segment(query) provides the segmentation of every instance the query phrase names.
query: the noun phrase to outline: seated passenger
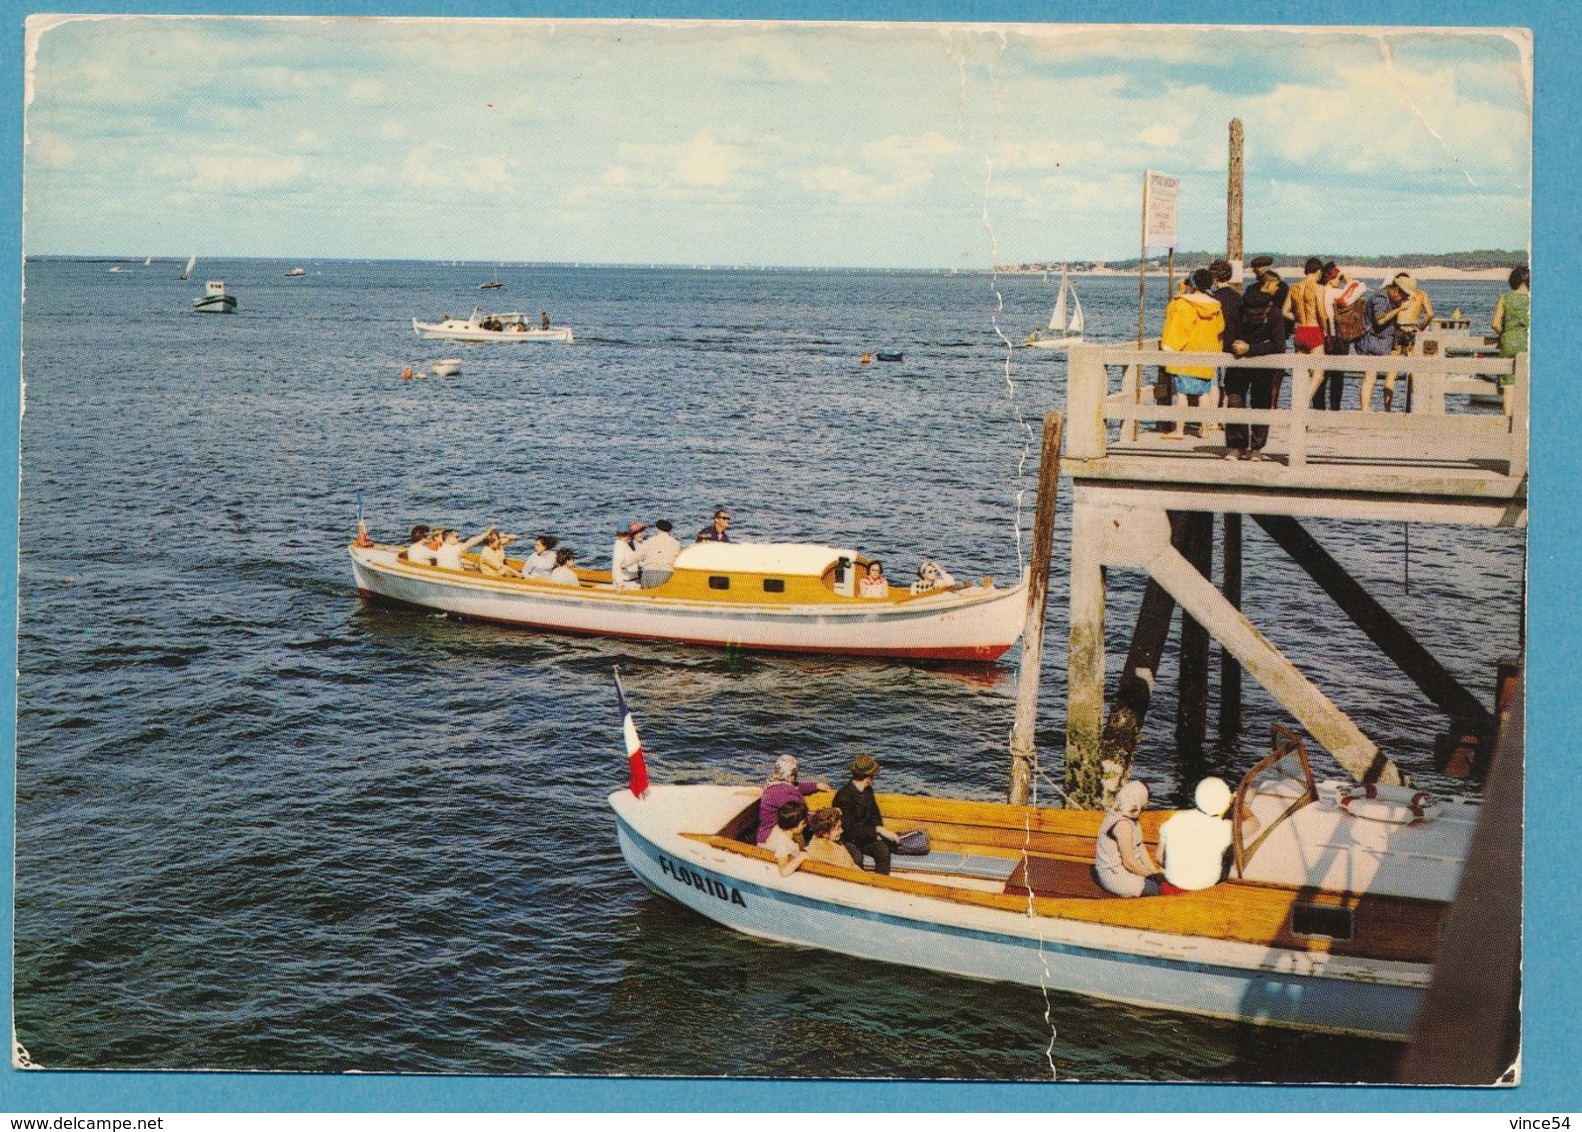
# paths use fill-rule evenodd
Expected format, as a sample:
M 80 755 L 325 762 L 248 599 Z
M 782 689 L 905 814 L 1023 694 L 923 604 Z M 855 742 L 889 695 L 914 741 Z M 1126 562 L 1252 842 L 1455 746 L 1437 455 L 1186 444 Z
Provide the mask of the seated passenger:
M 640 571 L 639 579 L 641 587 L 645 589 L 659 587 L 672 577 L 674 563 L 681 550 L 680 544 L 672 535 L 673 525 L 667 519 L 659 519 L 655 525 L 657 533 L 644 541 L 637 551 Z
M 430 528 L 423 524 L 417 524 L 412 529 L 408 548 L 400 553 L 398 557 L 414 562 L 426 560 L 427 556 L 427 549 L 425 545 L 430 533 Z
M 762 844 L 773 852 L 780 874 L 785 876 L 796 870 L 807 857 L 799 838 L 806 828 L 808 813 L 807 807 L 800 797 L 781 804 L 776 814 L 775 825 Z
M 859 597 L 866 598 L 883 598 L 889 596 L 889 585 L 887 580 L 884 576 L 882 563 L 877 560 L 869 562 L 865 576 L 859 580 Z
M 611 563 L 611 577 L 613 586 L 618 589 L 638 588 L 641 566 L 638 547 L 646 530 L 646 524 L 633 520 L 626 529 L 617 530 L 612 548 Z
M 442 568 L 454 570 L 476 569 L 469 564 L 463 564 L 462 554 L 485 539 L 487 531 L 464 542 L 460 540 L 458 532 L 454 529 L 446 529 L 443 533 L 443 541 L 436 553 L 434 564 Z
M 556 552 L 556 567 L 551 573 L 548 580 L 553 583 L 562 585 L 579 586 L 581 581 L 574 569 L 576 558 L 574 552 L 566 548 L 562 548 Z
M 479 568 L 481 573 L 491 576 L 522 576 L 516 568 L 508 565 L 505 554 L 505 547 L 516 540 L 517 536 L 508 534 L 502 535 L 493 527 L 484 533 L 483 546 L 479 553 Z
M 556 556 L 555 551 L 558 544 L 558 537 L 551 535 L 541 535 L 534 540 L 535 553 L 528 557 L 524 565 L 523 576 L 529 578 L 549 578 L 556 565 Z
M 1099 885 L 1117 897 L 1160 896 L 1163 876 L 1144 845 L 1138 818 L 1148 802 L 1149 793 L 1146 784 L 1133 780 L 1126 783 L 1117 794 L 1111 807 L 1100 824 L 1095 851 L 1095 872 Z
M 788 801 L 799 800 L 818 791 L 830 791 L 832 787 L 823 782 L 799 783 L 798 778 L 798 761 L 794 756 L 787 754 L 777 759 L 760 798 L 759 821 L 756 837 L 757 844 L 765 844 L 776 822 L 779 809 Z
M 1177 813 L 1165 821 L 1160 830 L 1159 843 L 1167 884 L 1162 890 L 1166 894 L 1206 889 L 1218 884 L 1228 873 L 1232 840 L 1231 822 L 1223 816 L 1231 801 L 1231 790 L 1221 778 L 1211 776 L 1201 780 L 1195 791 L 1195 810 Z
M 873 858 L 876 873 L 889 874 L 892 846 L 899 837 L 884 825 L 882 813 L 874 795 L 873 785 L 882 767 L 871 755 L 863 754 L 853 760 L 850 770 L 851 780 L 836 792 L 833 804 L 841 813 L 844 828 L 841 839 L 849 854 L 860 867 L 865 855 Z
M 813 813 L 808 819 L 809 841 L 807 851 L 807 858 L 837 867 L 855 869 L 859 867 L 846 847 L 841 843 L 842 827 L 841 812 L 833 807 L 825 807 Z
M 936 562 L 925 561 L 918 567 L 917 578 L 909 587 L 911 593 L 916 594 L 954 588 L 955 583 L 953 577 L 943 570 Z
M 437 565 L 437 555 L 442 543 L 444 533 L 443 529 L 433 529 L 422 539 L 413 543 L 407 550 L 408 561 L 414 564 Z

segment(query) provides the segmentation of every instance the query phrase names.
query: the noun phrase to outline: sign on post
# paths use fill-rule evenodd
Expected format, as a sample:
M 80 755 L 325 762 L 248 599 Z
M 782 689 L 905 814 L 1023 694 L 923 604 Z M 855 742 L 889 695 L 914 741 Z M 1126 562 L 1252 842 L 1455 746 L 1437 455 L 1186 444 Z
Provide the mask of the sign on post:
M 1145 219 L 1144 246 L 1163 247 L 1174 249 L 1177 245 L 1179 177 L 1148 171 L 1145 175 L 1144 206 Z

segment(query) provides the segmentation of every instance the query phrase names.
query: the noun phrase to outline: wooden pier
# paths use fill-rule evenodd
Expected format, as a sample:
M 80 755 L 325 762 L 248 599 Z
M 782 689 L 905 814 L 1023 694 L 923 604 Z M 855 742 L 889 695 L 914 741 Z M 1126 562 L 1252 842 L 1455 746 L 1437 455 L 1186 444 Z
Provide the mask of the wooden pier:
M 1074 484 L 1066 770 L 1068 805 L 1103 806 L 1126 776 L 1174 604 L 1180 604 L 1189 624 L 1207 632 L 1196 644 L 1183 633 L 1183 679 L 1207 685 L 1207 637 L 1218 641 L 1227 655 L 1221 683 L 1238 690 L 1241 668 L 1253 676 L 1360 782 L 1399 783 L 1402 775 L 1370 738 L 1240 612 L 1240 516 L 1252 515 L 1448 717 L 1453 727 L 1492 739 L 1491 714 L 1314 542 L 1300 524 L 1305 517 L 1520 528 L 1526 524 L 1528 359 L 1456 356 L 1368 357 L 1287 354 L 1255 358 L 1092 344 L 1070 348 L 1063 471 Z M 1234 409 L 1156 405 L 1151 391 L 1153 366 L 1286 369 L 1287 409 Z M 1107 734 L 1105 722 L 1105 571 L 1109 569 L 1144 570 L 1150 581 Z M 1408 412 L 1326 411 L 1309 407 L 1309 394 L 1325 372 L 1395 372 Z M 1269 426 L 1265 461 L 1227 460 L 1222 434 L 1209 428 L 1230 423 Z M 1218 589 L 1208 577 L 1213 514 L 1225 516 L 1225 585 Z M 1469 397 L 1497 391 L 1500 376 L 1515 378 L 1509 412 L 1477 408 Z M 1168 439 L 1150 428 L 1154 421 L 1205 425 L 1206 438 Z M 1222 698 L 1222 708 L 1239 715 L 1239 693 Z M 1183 723 L 1188 733 L 1202 730 L 1201 712 Z

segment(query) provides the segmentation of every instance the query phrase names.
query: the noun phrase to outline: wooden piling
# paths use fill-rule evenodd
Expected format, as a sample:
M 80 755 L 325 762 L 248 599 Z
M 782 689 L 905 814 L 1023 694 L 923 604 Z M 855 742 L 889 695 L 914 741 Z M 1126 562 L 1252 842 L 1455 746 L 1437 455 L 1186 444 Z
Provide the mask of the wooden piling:
M 1221 591 L 1230 605 L 1239 612 L 1242 599 L 1242 556 L 1243 518 L 1240 513 L 1227 513 L 1223 515 L 1222 534 L 1222 578 Z M 1219 722 L 1219 736 L 1223 739 L 1239 734 L 1242 726 L 1242 667 L 1229 650 L 1221 648 Z
M 1101 809 L 1107 796 L 1119 787 L 1111 768 L 1105 766 L 1102 751 L 1105 651 L 1104 644 L 1105 590 L 1103 551 L 1107 525 L 1102 511 L 1074 507 L 1070 575 L 1069 648 L 1067 666 L 1067 739 L 1065 757 L 1064 790 L 1067 808 Z
M 1065 416 L 1053 410 L 1045 415 L 1030 561 L 1026 619 L 1023 630 L 1017 706 L 1011 741 L 1012 755 L 1008 799 L 1012 804 L 1025 805 L 1029 799 L 1036 761 L 1035 736 L 1038 691 L 1040 681 L 1047 596 L 1057 504 L 1061 445 Z
M 1243 122 L 1239 119 L 1232 119 L 1229 125 L 1229 142 L 1227 208 L 1227 260 L 1236 261 L 1243 259 Z
M 1205 740 L 1208 688 L 1209 632 L 1196 620 L 1183 610 L 1178 673 L 1178 707 L 1175 730 L 1178 750 L 1184 754 L 1193 755 L 1201 752 Z M 1184 518 L 1185 535 L 1182 548 L 1182 555 L 1206 578 L 1212 575 L 1212 515 L 1204 512 L 1188 512 Z

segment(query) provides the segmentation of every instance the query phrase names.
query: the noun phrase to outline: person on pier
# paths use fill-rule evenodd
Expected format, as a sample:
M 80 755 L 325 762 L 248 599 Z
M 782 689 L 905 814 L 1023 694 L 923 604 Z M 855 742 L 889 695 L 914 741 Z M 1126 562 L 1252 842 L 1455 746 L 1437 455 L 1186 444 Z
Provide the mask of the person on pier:
M 698 531 L 695 543 L 710 542 L 730 542 L 728 535 L 728 528 L 732 519 L 727 510 L 722 507 L 716 509 L 711 524 Z
M 1095 874 L 1100 886 L 1112 894 L 1123 897 L 1156 896 L 1161 894 L 1164 875 L 1150 855 L 1143 840 L 1138 819 L 1150 799 L 1147 785 L 1138 780 L 1131 780 L 1121 787 L 1100 825 L 1095 850 Z
M 1203 779 L 1196 788 L 1194 797 L 1195 809 L 1176 813 L 1164 822 L 1160 829 L 1159 844 L 1166 884 L 1160 887 L 1164 894 L 1201 890 L 1217 885 L 1228 873 L 1232 840 L 1231 822 L 1224 817 L 1232 798 L 1229 786 L 1220 778 L 1211 776 Z
M 1286 320 L 1294 323 L 1293 344 L 1295 352 L 1299 354 L 1322 353 L 1326 334 L 1323 323 L 1323 290 L 1321 281 L 1324 265 L 1317 257 L 1311 257 L 1304 263 L 1304 278 L 1289 289 L 1283 314 Z M 1305 381 L 1294 377 L 1292 397 L 1311 397 L 1316 390 Z
M 1258 357 L 1285 353 L 1285 340 L 1282 311 L 1277 301 L 1278 276 L 1271 271 L 1266 273 L 1259 286 L 1244 295 L 1241 312 L 1241 336 L 1231 344 L 1235 357 Z M 1226 368 L 1225 385 L 1228 405 L 1233 408 L 1271 409 L 1273 405 L 1281 369 Z M 1226 425 L 1227 459 L 1262 460 L 1269 433 L 1268 425 L 1233 424 Z
M 1167 306 L 1161 345 L 1162 350 L 1186 352 L 1218 352 L 1222 351 L 1221 333 L 1224 327 L 1224 317 L 1219 304 L 1210 294 L 1214 285 L 1213 275 L 1207 268 L 1198 268 L 1185 281 L 1186 289 Z M 1176 393 L 1175 402 L 1178 408 L 1197 407 L 1202 396 L 1212 391 L 1215 368 L 1204 366 L 1166 366 L 1164 370 L 1172 376 Z M 1164 439 L 1182 439 L 1188 435 L 1185 421 L 1178 421 L 1171 432 L 1164 434 Z
M 865 855 L 873 857 L 876 874 L 890 873 L 892 846 L 898 836 L 883 825 L 883 818 L 873 792 L 873 784 L 881 768 L 879 762 L 864 753 L 854 760 L 850 768 L 851 780 L 836 793 L 833 806 L 841 812 L 844 830 L 841 841 L 859 868 Z
M 1497 300 L 1490 326 L 1499 337 L 1499 355 L 1503 358 L 1513 358 L 1529 349 L 1530 303 L 1530 270 L 1523 265 L 1512 270 L 1508 278 L 1509 291 Z M 1515 374 L 1500 375 L 1499 382 L 1504 410 L 1508 416 L 1512 412 Z
M 1351 344 L 1340 335 L 1336 320 L 1337 309 L 1352 300 L 1347 295 L 1356 296 L 1360 287 L 1352 285 L 1333 262 L 1326 262 L 1321 269 L 1321 316 L 1324 333 L 1323 351 L 1326 355 L 1337 356 L 1350 354 Z M 1345 372 L 1340 370 L 1325 370 L 1315 384 L 1310 403 L 1313 409 L 1335 411 L 1340 409 L 1343 397 Z
M 777 814 L 787 802 L 804 799 L 814 793 L 831 791 L 832 787 L 821 780 L 802 784 L 799 780 L 799 763 L 794 756 L 787 754 L 777 758 L 761 795 L 759 806 L 759 823 L 756 836 L 757 844 L 765 844 L 775 825 Z
M 1396 322 L 1403 308 L 1405 293 L 1392 281 L 1369 297 L 1365 307 L 1367 330 L 1356 346 L 1356 351 L 1360 356 L 1381 357 L 1397 353 L 1396 342 L 1397 333 Z M 1372 412 L 1372 395 L 1379 375 L 1377 371 L 1364 371 L 1361 389 L 1361 411 Z M 1384 374 L 1383 411 L 1392 412 L 1397 373 L 1389 371 Z

